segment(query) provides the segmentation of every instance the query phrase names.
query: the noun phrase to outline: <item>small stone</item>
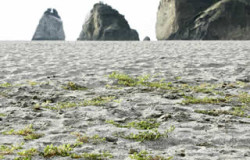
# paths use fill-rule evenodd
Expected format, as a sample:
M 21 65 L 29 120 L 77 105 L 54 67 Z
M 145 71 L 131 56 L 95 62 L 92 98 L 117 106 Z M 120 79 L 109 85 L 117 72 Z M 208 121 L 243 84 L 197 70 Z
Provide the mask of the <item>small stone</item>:
M 151 40 L 150 37 L 146 36 L 143 40 L 144 41 L 150 41 Z
M 29 107 L 28 106 L 27 102 L 23 102 L 21 105 L 22 109 L 23 108 Z
M 174 100 L 175 99 L 179 99 L 180 98 L 177 94 L 171 93 L 169 94 L 164 94 L 163 97 L 169 99 Z
M 164 114 L 166 115 L 163 115 L 159 118 L 156 120 L 160 122 L 166 121 L 172 117 L 171 114 Z
M 246 83 L 250 82 L 250 76 L 244 76 L 246 77 L 242 77 L 235 79 L 238 81 L 245 82 Z
M 106 141 L 111 142 L 117 142 L 118 140 L 118 138 L 109 136 L 104 138 L 106 138 Z
M 138 153 L 138 150 L 134 149 L 130 149 L 129 151 L 129 155 L 130 154 Z

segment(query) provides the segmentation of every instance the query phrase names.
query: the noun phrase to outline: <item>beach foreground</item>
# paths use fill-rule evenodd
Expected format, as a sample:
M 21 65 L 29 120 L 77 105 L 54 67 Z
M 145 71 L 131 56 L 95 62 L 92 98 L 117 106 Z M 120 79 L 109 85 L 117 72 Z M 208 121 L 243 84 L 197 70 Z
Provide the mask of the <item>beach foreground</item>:
M 249 159 L 250 153 L 250 41 L 197 41 L 193 42 L 172 41 L 170 42 L 0 42 L 0 159 L 59 159 L 71 159 L 75 158 L 86 159 L 147 159 L 204 160 L 217 159 L 224 160 Z

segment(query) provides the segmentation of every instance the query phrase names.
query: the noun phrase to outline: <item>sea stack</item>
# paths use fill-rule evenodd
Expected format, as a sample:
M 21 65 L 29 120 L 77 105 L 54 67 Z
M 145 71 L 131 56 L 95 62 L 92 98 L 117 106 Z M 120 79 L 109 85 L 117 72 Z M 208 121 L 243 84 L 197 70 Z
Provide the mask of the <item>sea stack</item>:
M 161 0 L 158 10 L 157 16 L 156 31 L 156 35 L 158 40 L 250 40 L 250 0 Z
M 99 41 L 97 40 L 104 41 L 137 41 L 139 40 L 139 36 L 136 30 L 131 29 L 126 19 L 118 11 L 114 9 L 110 6 L 101 2 L 96 4 L 95 4 L 89 15 L 86 19 L 85 23 L 83 25 L 82 30 L 78 39 L 79 40 L 94 40 Z
M 33 37 L 32 40 L 65 40 L 65 35 L 63 27 L 63 23 L 56 9 L 54 9 L 48 8 L 44 13 L 41 19 Z

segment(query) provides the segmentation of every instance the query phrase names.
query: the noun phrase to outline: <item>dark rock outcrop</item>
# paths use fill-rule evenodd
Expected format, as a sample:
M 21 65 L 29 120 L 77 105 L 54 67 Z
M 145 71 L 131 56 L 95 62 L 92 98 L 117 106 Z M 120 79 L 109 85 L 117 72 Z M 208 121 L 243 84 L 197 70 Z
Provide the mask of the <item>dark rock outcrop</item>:
M 143 40 L 144 41 L 150 41 L 151 40 L 150 37 L 146 36 Z
M 39 24 L 32 39 L 33 40 L 65 40 L 65 35 L 62 21 L 56 9 L 50 9 L 50 8 L 45 11 L 43 16 L 40 20 Z
M 156 28 L 157 39 L 160 40 L 174 39 L 175 40 L 246 40 L 250 39 L 250 0 L 185 0 L 162 0 L 159 7 Z
M 119 12 L 108 5 L 100 2 L 100 3 L 95 4 L 82 28 L 82 30 L 78 39 L 79 40 L 112 40 L 116 41 L 129 40 L 139 40 L 139 37 L 137 31 L 130 28 L 130 27 L 123 15 L 119 14 Z

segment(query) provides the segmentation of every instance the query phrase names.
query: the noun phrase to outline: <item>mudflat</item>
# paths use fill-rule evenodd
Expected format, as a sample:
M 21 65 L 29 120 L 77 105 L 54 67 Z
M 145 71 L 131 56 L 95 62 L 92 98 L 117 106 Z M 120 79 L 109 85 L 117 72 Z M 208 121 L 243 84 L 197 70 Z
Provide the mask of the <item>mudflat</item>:
M 78 159 L 143 159 L 208 160 L 218 159 L 223 160 L 249 159 L 250 153 L 250 41 L 169 41 L 165 42 L 0 42 L 0 159 Z

